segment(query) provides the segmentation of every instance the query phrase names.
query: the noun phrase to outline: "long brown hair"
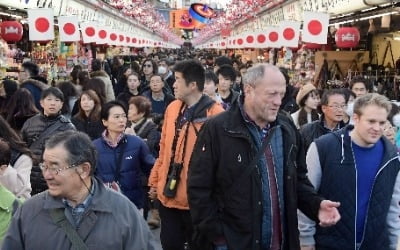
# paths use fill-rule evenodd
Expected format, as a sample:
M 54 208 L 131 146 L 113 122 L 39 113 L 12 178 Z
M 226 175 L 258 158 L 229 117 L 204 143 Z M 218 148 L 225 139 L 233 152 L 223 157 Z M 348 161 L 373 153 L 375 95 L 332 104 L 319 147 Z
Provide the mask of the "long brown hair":
M 80 119 L 81 120 L 85 120 L 87 119 L 91 121 L 96 121 L 100 120 L 101 108 L 102 105 L 99 97 L 95 91 L 90 89 L 88 90 L 83 91 L 78 101 L 79 110 L 77 114 L 73 117 Z M 88 117 L 87 116 L 83 109 L 82 111 L 81 104 L 81 99 L 83 95 L 86 95 L 91 98 L 94 102 L 94 107 Z

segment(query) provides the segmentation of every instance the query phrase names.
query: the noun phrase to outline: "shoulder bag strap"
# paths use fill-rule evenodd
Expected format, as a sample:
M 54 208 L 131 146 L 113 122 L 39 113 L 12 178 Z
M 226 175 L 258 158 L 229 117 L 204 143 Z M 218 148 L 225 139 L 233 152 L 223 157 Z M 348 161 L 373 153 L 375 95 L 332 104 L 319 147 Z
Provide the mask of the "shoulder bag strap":
M 63 209 L 50 209 L 50 215 L 54 223 L 55 223 L 64 230 L 68 238 L 72 244 L 72 249 L 75 250 L 89 250 L 88 248 L 82 239 L 77 232 L 66 218 Z
M 35 145 L 39 143 L 47 137 L 53 134 L 58 128 L 57 124 L 58 122 L 56 121 L 44 131 L 43 131 L 37 139 L 31 144 L 30 148 L 38 147 Z
M 267 146 L 271 140 L 272 136 L 277 128 L 271 128 L 271 129 L 266 137 L 263 141 L 261 147 L 251 162 L 245 169 L 243 173 L 238 177 L 236 179 L 230 187 L 226 193 L 227 197 L 231 196 L 236 190 L 235 186 L 236 187 L 241 186 L 237 184 L 240 183 L 240 180 L 243 180 L 253 172 L 256 167 L 257 169 L 257 163 L 261 157 L 265 152 L 265 150 Z

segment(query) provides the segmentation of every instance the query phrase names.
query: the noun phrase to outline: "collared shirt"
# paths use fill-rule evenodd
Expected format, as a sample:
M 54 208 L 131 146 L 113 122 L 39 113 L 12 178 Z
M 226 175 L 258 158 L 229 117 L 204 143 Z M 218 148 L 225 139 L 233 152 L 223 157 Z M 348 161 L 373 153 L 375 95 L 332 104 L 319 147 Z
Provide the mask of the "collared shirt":
M 103 138 L 110 147 L 115 148 L 117 147 L 119 143 L 122 139 L 124 137 L 124 133 L 121 133 L 118 137 L 115 145 L 111 140 L 109 140 L 107 136 L 108 136 L 108 132 L 106 128 L 102 134 L 102 136 Z
M 64 198 L 62 200 L 68 212 L 71 214 L 75 224 L 75 226 L 78 226 L 82 218 L 84 213 L 90 205 L 95 191 L 95 186 L 92 180 L 92 184 L 90 190 L 90 191 L 87 196 L 83 202 L 73 207 L 70 201 Z

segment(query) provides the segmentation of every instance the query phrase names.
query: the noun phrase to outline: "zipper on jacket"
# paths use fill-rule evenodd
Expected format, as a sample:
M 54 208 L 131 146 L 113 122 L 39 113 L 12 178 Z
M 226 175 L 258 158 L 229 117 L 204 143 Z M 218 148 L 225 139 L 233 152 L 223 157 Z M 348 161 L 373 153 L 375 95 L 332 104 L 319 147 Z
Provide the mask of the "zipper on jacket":
M 366 216 L 364 221 L 363 236 L 360 242 L 360 246 L 361 246 L 364 240 L 365 236 L 365 230 L 367 225 L 368 219 L 368 215 L 370 204 L 371 197 L 373 192 L 376 181 L 377 178 L 380 173 L 389 163 L 399 157 L 397 156 L 390 159 L 383 165 L 382 166 L 378 171 L 374 178 L 374 179 L 371 191 L 369 197 L 368 204 L 366 212 Z

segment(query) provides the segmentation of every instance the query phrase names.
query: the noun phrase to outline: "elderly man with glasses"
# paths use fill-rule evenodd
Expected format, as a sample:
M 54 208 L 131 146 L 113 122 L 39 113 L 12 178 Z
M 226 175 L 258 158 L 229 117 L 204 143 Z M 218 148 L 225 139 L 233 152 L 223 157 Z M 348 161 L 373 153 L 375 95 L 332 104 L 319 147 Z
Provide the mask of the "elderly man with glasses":
M 96 150 L 87 134 L 75 131 L 67 131 L 53 135 L 47 142 L 43 155 L 43 161 L 40 165 L 49 189 L 27 200 L 17 211 L 12 221 L 3 243 L 2 249 L 11 249 L 15 250 L 22 249 L 62 250 L 77 249 L 110 249 L 117 250 L 130 249 L 134 250 L 145 249 L 156 249 L 153 236 L 143 218 L 136 208 L 134 204 L 122 195 L 107 188 L 98 179 L 93 176 L 96 164 Z

